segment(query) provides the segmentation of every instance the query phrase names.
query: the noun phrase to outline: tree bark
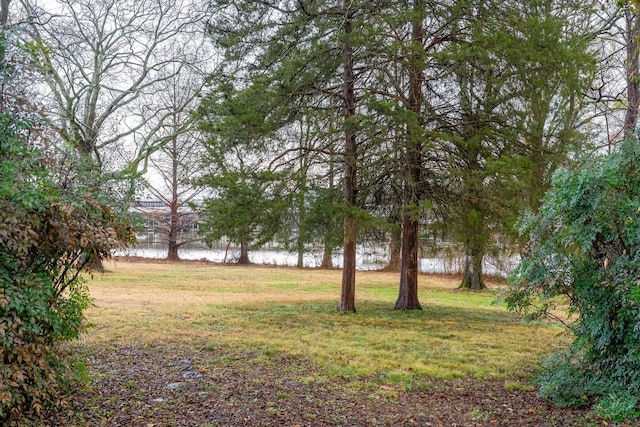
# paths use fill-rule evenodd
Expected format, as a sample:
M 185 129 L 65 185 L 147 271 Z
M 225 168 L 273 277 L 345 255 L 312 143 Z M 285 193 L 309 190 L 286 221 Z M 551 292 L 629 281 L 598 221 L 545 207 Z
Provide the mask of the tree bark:
M 237 263 L 241 265 L 245 265 L 250 264 L 250 261 L 248 255 L 248 245 L 246 241 L 247 240 L 242 239 L 240 243 L 240 256 Z
M 397 300 L 394 308 L 398 310 L 421 310 L 422 308 L 419 302 L 418 295 L 418 257 L 417 244 L 412 244 L 402 245 L 402 265 L 398 299 Z M 414 220 L 409 216 L 405 216 L 403 223 L 403 241 L 417 241 L 418 229 L 418 222 Z
M 624 139 L 627 140 L 635 136 L 638 119 L 638 110 L 640 106 L 640 54 L 639 50 L 640 26 L 640 12 L 631 10 L 628 6 L 625 13 L 627 33 L 626 47 L 627 87 L 627 98 L 628 104 L 625 117 L 624 130 Z
M 299 211 L 298 220 L 297 219 L 298 226 L 296 240 L 297 262 L 297 268 L 304 268 L 304 255 L 305 251 L 304 242 L 302 238 L 302 229 L 304 221 L 304 218 L 302 213 L 305 209 L 304 204 L 304 194 L 306 191 L 304 188 L 300 190 L 300 192 L 297 203 Z
M 391 232 L 389 243 L 389 260 L 385 270 L 390 271 L 401 271 L 401 246 L 402 232 L 401 228 L 394 228 Z
M 344 104 L 345 148 L 344 195 L 345 206 L 347 210 L 344 221 L 344 236 L 343 267 L 341 293 L 341 297 L 338 310 L 342 312 L 355 312 L 356 239 L 357 235 L 355 218 L 353 212 L 356 202 L 356 187 L 357 183 L 356 154 L 357 146 L 355 124 L 355 81 L 353 65 L 353 51 L 350 39 L 352 31 L 351 0 L 343 0 L 343 11 L 344 15 L 343 28 L 344 41 L 343 50 L 343 100 Z
M 320 267 L 324 269 L 333 269 L 332 253 L 332 249 L 329 245 L 325 244 L 323 250 L 323 255 Z
M 297 268 L 303 268 L 304 266 L 304 246 L 301 244 L 297 244 L 297 262 L 296 264 Z
M 170 208 L 169 230 L 168 237 L 168 249 L 167 260 L 179 260 L 178 250 L 179 246 L 178 241 L 178 235 L 180 224 L 180 218 L 178 210 L 180 202 L 179 201 L 179 166 L 178 155 L 177 138 L 175 135 L 172 139 L 170 148 L 171 156 L 172 173 L 171 178 L 171 191 L 172 189 Z M 173 125 L 176 129 L 177 124 L 174 117 Z
M 174 261 L 176 261 L 180 259 L 178 253 L 178 246 L 175 241 L 176 240 L 169 240 L 169 243 L 167 256 L 167 260 Z
M 9 9 L 10 0 L 0 0 L 0 66 L 4 70 L 6 55 L 6 35 L 8 19 Z
M 483 280 L 482 262 L 484 254 L 483 250 L 476 248 L 474 248 L 472 243 L 467 242 L 465 250 L 465 261 L 462 282 L 459 287 L 460 289 L 481 290 L 486 289 L 486 286 Z
M 2 35 L 3 39 L 4 40 L 8 19 L 10 0 L 0 0 L 0 31 L 2 31 Z
M 0 0 L 0 72 L 4 72 L 6 68 L 6 45 L 7 41 L 6 36 L 9 8 L 10 0 Z M 0 110 L 3 111 L 5 110 L 7 102 L 5 98 L 5 88 L 3 83 L 0 87 Z
M 420 124 L 420 118 L 422 107 L 423 59 L 419 53 L 422 49 L 423 30 L 422 23 L 422 18 L 424 11 L 424 0 L 415 0 L 413 5 L 414 13 L 412 24 L 412 40 L 409 69 L 409 96 L 408 103 L 409 110 L 413 113 L 407 125 L 406 138 L 406 175 L 404 187 L 405 199 L 405 208 L 403 212 L 402 251 L 402 264 L 398 298 L 394 309 L 413 310 L 422 310 L 418 298 L 418 231 L 419 227 L 418 218 L 418 207 L 420 199 L 421 161 L 423 146 Z

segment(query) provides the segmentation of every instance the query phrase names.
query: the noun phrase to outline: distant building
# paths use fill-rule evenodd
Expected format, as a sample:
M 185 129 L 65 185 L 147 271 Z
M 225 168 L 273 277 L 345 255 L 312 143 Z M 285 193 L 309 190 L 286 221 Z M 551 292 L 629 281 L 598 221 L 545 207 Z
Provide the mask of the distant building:
M 170 224 L 170 207 L 162 201 L 157 199 L 150 200 L 136 200 L 130 206 L 130 210 L 137 212 L 142 216 L 145 222 L 145 229 L 141 232 L 154 233 L 163 233 L 168 232 Z M 185 204 L 178 209 L 178 227 L 180 232 L 185 233 L 193 233 L 197 231 L 202 214 L 196 213 L 190 205 Z

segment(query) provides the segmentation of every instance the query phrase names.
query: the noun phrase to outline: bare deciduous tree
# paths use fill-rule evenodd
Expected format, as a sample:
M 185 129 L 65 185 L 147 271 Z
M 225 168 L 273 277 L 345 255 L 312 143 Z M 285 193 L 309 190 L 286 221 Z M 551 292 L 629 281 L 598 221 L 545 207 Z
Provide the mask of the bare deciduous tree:
M 162 146 L 148 158 L 149 173 L 144 181 L 145 190 L 162 203 L 163 209 L 153 218 L 168 246 L 167 259 L 174 260 L 179 259 L 178 249 L 184 245 L 199 240 L 199 236 L 192 232 L 199 218 L 190 205 L 202 192 L 202 188 L 195 185 L 194 180 L 200 173 L 200 158 L 203 153 L 201 136 L 195 127 L 194 121 L 190 111 L 194 106 L 203 83 L 207 71 L 195 65 L 201 65 L 195 62 L 184 68 L 180 75 L 169 69 L 171 77 L 163 82 L 161 90 L 156 94 L 155 105 L 169 112 L 169 119 L 164 121 L 164 125 L 153 133 L 158 141 L 166 140 L 161 143 L 152 141 L 152 145 Z
M 33 0 L 21 0 L 29 17 L 28 22 L 36 59 L 45 77 L 57 115 L 56 120 L 63 138 L 81 153 L 93 157 L 102 170 L 124 170 L 137 173 L 140 163 L 172 137 L 158 138 L 157 134 L 173 119 L 172 107 L 154 104 L 155 96 L 165 83 L 180 75 L 190 60 L 189 49 L 172 50 L 173 45 L 186 45 L 202 37 L 192 37 L 202 31 L 200 23 L 200 14 L 189 1 L 143 0 L 58 0 L 52 7 L 49 2 L 46 9 Z

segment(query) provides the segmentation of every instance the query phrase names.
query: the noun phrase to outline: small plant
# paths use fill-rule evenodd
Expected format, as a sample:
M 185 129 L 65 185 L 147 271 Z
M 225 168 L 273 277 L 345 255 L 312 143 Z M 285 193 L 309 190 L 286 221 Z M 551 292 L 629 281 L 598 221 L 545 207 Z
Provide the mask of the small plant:
M 287 392 L 278 392 L 276 397 L 277 397 L 278 400 L 282 400 L 291 399 L 291 394 Z
M 477 409 L 474 409 L 468 413 L 467 418 L 472 422 L 487 422 L 489 419 L 490 414 L 486 412 L 476 408 Z
M 590 405 L 602 391 L 605 384 L 596 376 L 591 375 L 582 367 L 587 363 L 578 355 L 573 355 L 569 352 L 557 352 L 543 361 L 543 372 L 536 381 L 540 387 L 539 395 L 544 398 L 552 399 L 559 407 L 585 407 Z
M 638 397 L 633 395 L 626 391 L 616 391 L 608 394 L 600 399 L 595 406 L 594 411 L 597 415 L 617 423 L 628 419 L 637 418 L 640 416 L 640 412 L 638 409 Z

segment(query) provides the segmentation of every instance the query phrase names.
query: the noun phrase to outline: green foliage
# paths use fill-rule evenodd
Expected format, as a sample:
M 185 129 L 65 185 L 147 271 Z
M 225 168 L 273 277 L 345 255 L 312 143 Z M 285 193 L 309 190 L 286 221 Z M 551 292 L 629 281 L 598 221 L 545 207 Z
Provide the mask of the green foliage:
M 567 153 L 584 144 L 585 138 L 577 129 L 585 129 L 579 125 L 581 94 L 590 86 L 595 61 L 584 35 L 588 29 L 570 25 L 579 15 L 581 20 L 588 21 L 591 12 L 588 4 L 559 5 L 550 0 L 528 0 L 517 5 L 497 2 L 460 2 L 450 8 L 455 23 L 452 30 L 459 37 L 456 42 L 434 54 L 439 63 L 448 66 L 454 90 L 456 116 L 448 119 L 452 125 L 434 139 L 448 165 L 437 178 L 440 197 L 435 199 L 438 206 L 436 212 L 441 228 L 464 246 L 468 264 L 477 265 L 471 276 L 481 283 L 482 256 L 497 246 L 494 236 L 509 237 L 519 213 L 528 208 L 536 209 L 555 169 L 568 161 Z M 462 285 L 468 288 L 466 274 Z
M 603 392 L 604 383 L 602 379 L 589 374 L 585 368 L 584 354 L 574 354 L 570 352 L 556 352 L 543 362 L 543 372 L 536 381 L 540 387 L 539 394 L 542 398 L 552 399 L 559 407 L 585 407 L 592 403 L 594 397 Z
M 611 420 L 615 422 L 619 422 L 640 416 L 640 413 L 637 408 L 638 404 L 638 397 L 624 390 L 616 390 L 609 393 L 599 401 L 595 408 L 595 413 L 600 416 Z
M 205 218 L 200 224 L 199 230 L 203 236 L 206 243 L 210 244 L 225 236 L 235 243 L 259 246 L 271 240 L 279 229 L 282 216 L 287 205 L 287 199 L 280 197 L 280 190 L 277 185 L 277 175 L 267 172 L 248 173 L 227 171 L 221 174 L 204 177 L 202 182 L 215 191 L 215 196 L 205 200 L 202 210 L 205 214 Z
M 343 241 L 343 223 L 345 210 L 342 193 L 339 189 L 330 189 L 318 187 L 308 191 L 303 220 L 299 227 L 299 239 L 306 244 L 311 244 L 319 240 L 330 250 L 341 245 Z
M 555 308 L 566 305 L 576 320 L 568 325 L 576 337 L 564 358 L 555 361 L 541 378 L 542 394 L 566 406 L 586 405 L 616 390 L 626 390 L 629 394 L 625 402 L 640 398 L 640 262 L 640 146 L 637 140 L 624 142 L 614 154 L 587 160 L 576 170 L 562 169 L 554 175 L 552 188 L 545 196 L 539 213 L 523 218 L 521 232 L 529 236 L 530 244 L 513 276 L 507 301 L 510 308 L 535 319 L 552 314 Z M 610 408 L 615 399 L 600 404 Z
M 242 89 L 235 89 L 243 83 L 231 77 L 221 77 L 214 75 L 210 79 L 217 78 L 217 84 L 209 94 L 203 98 L 196 112 L 199 129 L 214 138 L 218 149 L 223 148 L 223 152 L 230 149 L 236 145 L 249 144 L 261 145 L 280 125 L 287 113 L 282 107 L 283 101 L 270 85 L 270 81 L 261 77 L 257 77 L 251 80 L 251 85 Z
M 0 366 L 0 420 L 9 425 L 22 417 L 39 415 L 43 405 L 52 402 L 59 390 L 60 375 L 64 375 L 65 363 L 56 355 L 59 342 L 77 337 L 82 328 L 83 312 L 91 303 L 87 289 L 79 273 L 93 262 L 108 256 L 111 249 L 121 246 L 133 238 L 132 231 L 114 205 L 100 190 L 100 182 L 91 176 L 91 166 L 75 155 L 45 150 L 38 147 L 48 141 L 42 126 L 32 119 L 19 117 L 16 113 L 5 112 L 0 115 L 0 346 L 3 362 Z

